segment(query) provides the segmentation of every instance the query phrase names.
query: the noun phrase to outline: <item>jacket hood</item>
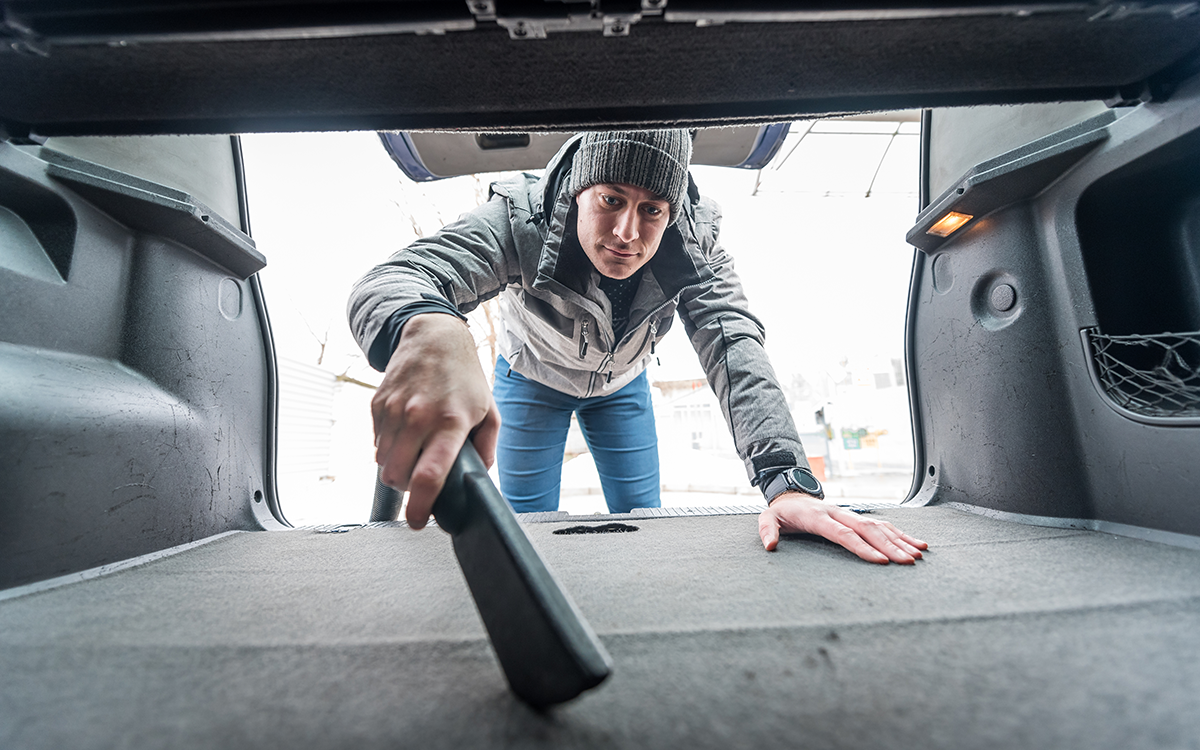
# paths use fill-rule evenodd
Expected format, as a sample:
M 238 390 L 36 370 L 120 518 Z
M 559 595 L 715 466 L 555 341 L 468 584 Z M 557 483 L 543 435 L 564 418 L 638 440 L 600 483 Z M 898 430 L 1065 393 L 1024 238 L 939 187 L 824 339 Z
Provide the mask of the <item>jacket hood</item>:
M 549 213 L 560 196 L 566 192 L 568 187 L 566 177 L 569 173 L 572 160 L 582 138 L 582 134 L 577 134 L 566 141 L 549 161 L 542 176 L 535 184 L 534 190 L 531 191 L 531 207 L 533 214 L 549 218 Z

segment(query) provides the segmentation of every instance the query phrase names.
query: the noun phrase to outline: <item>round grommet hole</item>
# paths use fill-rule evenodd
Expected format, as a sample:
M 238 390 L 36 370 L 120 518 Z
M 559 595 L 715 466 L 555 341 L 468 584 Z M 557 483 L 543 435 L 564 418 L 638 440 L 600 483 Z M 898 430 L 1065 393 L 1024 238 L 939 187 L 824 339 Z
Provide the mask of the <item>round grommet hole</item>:
M 997 285 L 992 289 L 990 297 L 990 302 L 993 308 L 1000 312 L 1008 312 L 1013 308 L 1016 302 L 1016 291 L 1012 285 L 1003 283 Z
M 973 314 L 985 330 L 996 331 L 1006 328 L 1016 322 L 1020 317 L 1027 301 L 1022 298 L 1017 281 L 1010 273 L 1000 269 L 994 269 L 980 275 L 973 283 L 970 295 L 970 307 Z

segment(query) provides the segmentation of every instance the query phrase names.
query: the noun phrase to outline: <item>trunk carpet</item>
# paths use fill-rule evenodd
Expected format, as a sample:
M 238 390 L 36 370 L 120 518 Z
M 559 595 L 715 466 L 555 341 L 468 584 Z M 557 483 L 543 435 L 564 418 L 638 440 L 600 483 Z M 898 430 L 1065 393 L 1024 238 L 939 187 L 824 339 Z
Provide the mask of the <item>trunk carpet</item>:
M 339 534 L 304 531 L 241 533 L 129 570 L 0 602 L 0 748 L 634 747 L 759 748 L 768 745 L 815 747 L 1056 748 L 1200 747 L 1200 552 L 1093 532 L 1021 526 L 944 508 L 874 510 L 932 546 L 916 567 L 870 565 L 819 539 L 787 537 L 775 554 L 760 549 L 754 515 L 624 519 L 637 533 L 555 535 L 580 519 L 523 526 L 614 656 L 614 676 L 599 688 L 541 715 L 509 695 L 445 535 L 436 529 L 360 528 Z

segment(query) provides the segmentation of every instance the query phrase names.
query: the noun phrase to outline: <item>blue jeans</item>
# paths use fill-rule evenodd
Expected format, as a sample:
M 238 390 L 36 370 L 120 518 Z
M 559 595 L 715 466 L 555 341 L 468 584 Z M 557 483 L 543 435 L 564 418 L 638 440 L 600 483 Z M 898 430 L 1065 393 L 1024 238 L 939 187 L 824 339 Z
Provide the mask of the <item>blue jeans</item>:
M 511 369 L 503 358 L 497 359 L 493 392 L 501 417 L 497 456 L 502 493 L 517 513 L 558 510 L 564 452 L 572 413 L 576 414 L 597 468 L 610 513 L 623 513 L 639 507 L 660 507 L 660 486 L 656 428 L 646 372 L 615 393 L 585 399 L 573 397 L 528 379 Z

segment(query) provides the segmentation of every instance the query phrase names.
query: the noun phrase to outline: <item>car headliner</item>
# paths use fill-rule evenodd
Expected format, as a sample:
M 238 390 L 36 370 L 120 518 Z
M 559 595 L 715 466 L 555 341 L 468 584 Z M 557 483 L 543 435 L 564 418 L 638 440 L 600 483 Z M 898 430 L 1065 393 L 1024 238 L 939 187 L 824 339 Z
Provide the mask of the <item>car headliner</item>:
M 896 4 L 863 3 L 852 13 L 834 13 L 817 3 L 723 3 L 671 0 L 664 14 L 643 17 L 622 36 L 606 36 L 599 30 L 550 32 L 544 39 L 516 39 L 495 20 L 472 17 L 463 2 L 333 3 L 245 2 L 238 5 L 160 0 L 140 3 L 10 2 L 0 79 L 0 119 L 14 135 L 196 133 L 352 129 L 580 129 L 632 124 L 756 122 L 853 111 L 1056 100 L 1133 99 L 1162 94 L 1196 66 L 1200 22 L 1195 3 L 1137 3 L 1115 13 L 1106 3 L 1058 2 L 1018 5 L 966 1 L 896 14 Z M 541 3 L 542 15 L 565 5 Z M 701 17 L 729 22 L 698 24 Z

